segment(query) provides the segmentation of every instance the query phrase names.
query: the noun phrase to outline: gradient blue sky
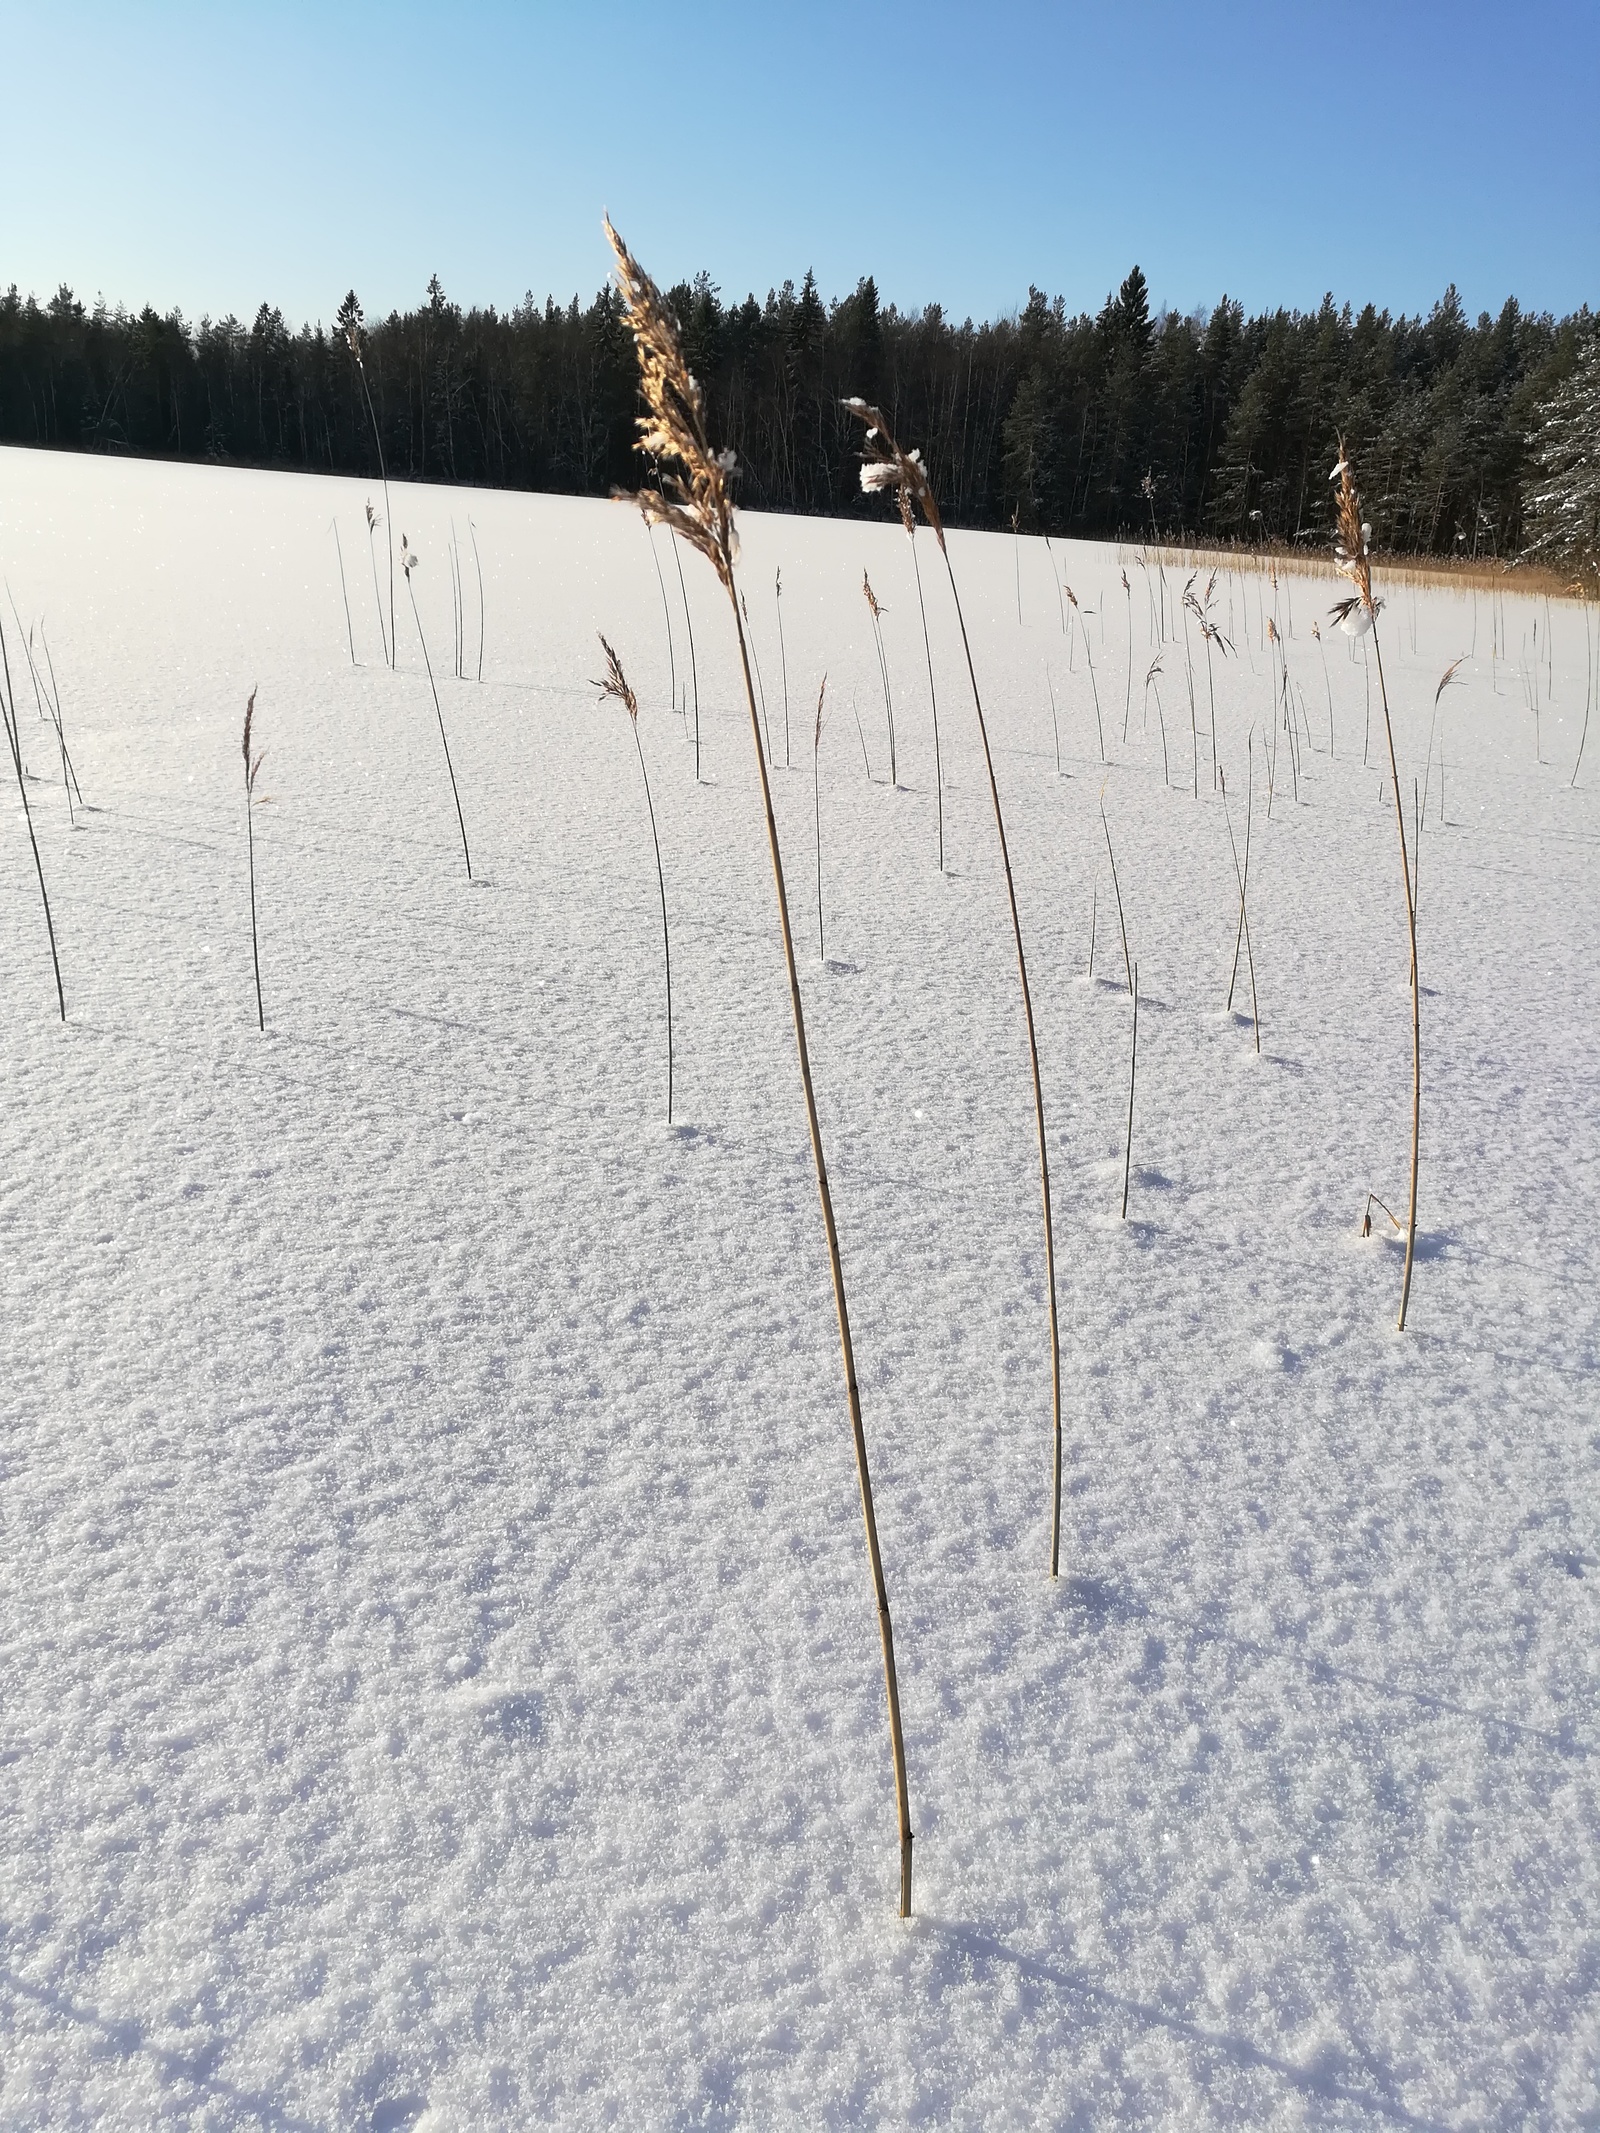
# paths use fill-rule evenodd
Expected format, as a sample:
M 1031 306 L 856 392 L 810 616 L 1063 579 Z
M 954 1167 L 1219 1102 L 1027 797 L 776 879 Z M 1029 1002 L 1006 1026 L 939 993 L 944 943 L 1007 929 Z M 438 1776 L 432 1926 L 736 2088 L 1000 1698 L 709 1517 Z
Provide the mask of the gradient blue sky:
M 990 317 L 1019 306 L 1032 282 L 1092 310 L 1137 259 L 1157 301 L 1188 310 L 1229 292 L 1250 307 L 1314 305 L 1324 292 L 1416 312 L 1455 280 L 1471 313 L 1506 297 L 1562 312 L 1600 299 L 1600 0 L 1525 0 L 1516 7 L 1410 0 L 1370 10 L 1255 4 L 943 5 L 524 5 L 20 6 L 4 0 L 0 280 L 46 296 L 64 278 L 80 295 L 250 318 L 265 297 L 298 321 L 329 317 L 352 282 L 371 314 L 418 301 L 433 270 L 456 301 L 513 304 L 527 291 L 588 298 L 606 275 L 602 205 L 662 281 L 707 267 L 729 297 L 814 270 L 825 295 L 845 293 L 870 270 L 886 300 Z

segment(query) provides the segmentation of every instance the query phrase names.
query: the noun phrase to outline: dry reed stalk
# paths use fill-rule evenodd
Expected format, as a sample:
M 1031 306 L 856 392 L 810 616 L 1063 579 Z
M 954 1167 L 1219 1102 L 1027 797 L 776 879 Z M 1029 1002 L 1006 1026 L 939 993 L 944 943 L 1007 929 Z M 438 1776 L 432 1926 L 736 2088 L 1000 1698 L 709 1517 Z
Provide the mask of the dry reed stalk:
M 457 815 L 468 879 L 473 879 L 469 848 L 457 783 L 455 777 L 439 698 L 411 579 L 419 560 L 417 552 L 410 550 L 404 533 L 402 539 L 402 569 L 412 606 L 436 712 L 440 735 Z
M 247 841 L 253 965 L 258 1007 L 258 1029 L 264 1033 L 264 1010 L 259 961 L 256 896 L 253 854 L 253 798 L 257 777 L 264 758 L 264 751 L 252 752 L 252 727 L 257 690 L 253 687 L 248 699 L 244 718 L 242 751 L 247 827 Z
M 757 685 L 760 699 L 761 724 L 765 734 L 767 757 L 770 764 L 773 759 L 771 730 L 767 712 L 763 680 L 752 627 L 750 623 L 744 595 L 741 589 L 739 596 L 739 603 L 754 665 Z M 870 766 L 867 774 L 870 782 Z M 863 737 L 863 753 L 865 748 Z
M 450 525 L 450 538 L 445 550 L 450 574 L 452 606 L 453 642 L 453 677 L 462 680 L 463 634 L 463 615 L 455 534 L 452 518 Z
M 1444 669 L 1436 689 L 1428 739 L 1428 753 L 1422 792 L 1422 810 L 1425 815 L 1431 778 L 1434 735 L 1438 720 L 1441 699 L 1446 689 L 1451 685 L 1464 686 L 1459 676 L 1459 669 L 1465 662 L 1467 655 L 1460 655 Z M 1441 785 L 1443 778 L 1442 739 L 1441 740 Z
M 682 569 L 681 556 L 676 537 L 676 526 L 670 528 L 673 534 L 672 549 L 680 584 L 680 593 L 684 610 L 690 657 L 694 712 L 694 729 L 695 773 L 697 784 L 701 781 L 700 709 L 698 691 L 697 659 L 690 612 Z
M 42 618 L 39 625 L 41 645 L 45 658 L 53 706 L 54 720 L 63 755 L 78 805 L 85 805 L 77 775 L 64 735 L 64 721 L 58 685 L 53 668 L 53 661 Z
M 474 524 L 469 517 L 469 536 L 473 552 L 478 589 L 479 621 L 480 625 L 476 674 L 477 681 L 481 686 L 484 649 L 485 602 L 483 577 Z
M 1156 698 L 1163 753 L 1164 788 L 1170 785 L 1170 768 L 1164 722 L 1164 713 L 1159 692 L 1158 679 L 1162 669 L 1162 654 L 1158 652 L 1148 669 L 1145 681 L 1145 699 L 1144 720 L 1147 733 L 1147 711 L 1149 695 L 1153 689 Z
M 639 421 L 641 448 L 668 468 L 659 491 L 645 491 L 632 500 L 699 551 L 710 564 L 730 598 L 759 777 L 807 1119 L 827 1243 L 860 1495 L 882 1647 L 900 1842 L 902 1917 L 911 1911 L 913 1838 L 891 1618 L 875 1515 L 842 1264 L 812 1077 L 781 855 L 735 578 L 736 542 L 729 479 L 735 467 L 732 453 L 712 451 L 707 435 L 700 392 L 684 358 L 676 322 L 656 285 L 634 259 L 607 219 L 604 227 L 615 256 L 625 315 L 634 336 L 647 412 Z
M 1011 519 L 1011 528 L 1013 536 L 1017 618 L 1020 628 L 1022 620 L 1020 600 L 1020 554 L 1019 517 L 1020 507 L 1014 507 Z
M 1244 859 L 1241 867 L 1237 842 L 1232 827 L 1224 772 L 1218 772 L 1240 900 L 1232 971 L 1226 1005 L 1230 1013 L 1236 985 L 1241 936 L 1246 951 L 1252 998 L 1252 1021 L 1256 1053 L 1260 1054 L 1260 1026 L 1252 945 L 1248 926 L 1247 895 L 1253 809 L 1253 730 L 1248 745 L 1249 769 L 1247 775 L 1247 817 Z
M 1125 684 L 1125 712 L 1123 734 L 1123 743 L 1127 744 L 1129 718 L 1131 710 L 1131 682 L 1133 655 L 1133 644 L 1131 614 L 1131 588 L 1125 569 L 1120 571 L 1121 582 L 1124 590 L 1127 627 L 1127 654 Z
M 881 411 L 856 397 L 842 403 L 865 427 L 866 454 L 861 467 L 861 485 L 867 493 L 895 491 L 904 518 L 914 504 L 933 532 L 943 559 L 960 631 L 986 767 L 1013 930 L 1031 1066 L 1039 1158 L 1049 1312 L 1053 1423 L 1053 1501 L 1050 1575 L 1059 1575 L 1060 1510 L 1063 1453 L 1062 1442 L 1059 1330 L 1046 1128 L 1036 1032 L 1014 881 L 992 753 L 965 622 L 938 504 L 919 451 L 905 452 L 896 443 Z
M 1131 1147 L 1133 1127 L 1137 1053 L 1138 1011 L 1138 965 L 1133 965 L 1131 985 L 1132 1011 L 1132 1028 L 1130 1058 L 1130 1085 L 1125 1152 L 1125 1163 L 1121 1210 L 1121 1219 L 1126 1221 L 1131 1175 Z
M 815 858 L 819 961 L 825 965 L 824 925 L 820 825 L 820 744 L 824 723 L 824 703 L 827 677 L 824 672 L 819 690 L 815 716 L 813 752 Z
M 647 803 L 658 881 L 663 931 L 666 1009 L 667 1057 L 667 1125 L 671 1127 L 673 1114 L 673 1035 L 670 939 L 663 870 L 657 825 L 639 729 L 639 708 L 635 694 L 628 683 L 618 655 L 603 635 L 599 633 L 599 641 L 605 655 L 607 671 L 605 676 L 592 682 L 604 696 L 620 702 L 629 717 Z
M 1083 619 L 1082 611 L 1071 586 L 1067 584 L 1064 589 L 1067 598 L 1078 620 L 1085 648 L 1097 721 L 1097 734 L 1100 758 L 1103 764 L 1107 761 L 1104 748 L 1103 727 L 1087 626 Z
M 382 600 L 377 571 L 373 536 L 378 521 L 369 498 L 365 505 L 365 515 L 369 538 L 369 560 L 371 564 L 375 598 L 380 624 L 380 639 L 386 664 L 394 665 L 389 640 L 385 630 Z
M 1051 710 L 1056 774 L 1059 778 L 1061 774 L 1061 764 L 1058 713 L 1048 661 L 1044 661 L 1044 667 Z
M 1592 704 L 1595 693 L 1595 660 L 1591 634 L 1589 608 L 1586 601 L 1584 612 L 1586 651 L 1586 686 L 1584 718 L 1579 747 L 1569 788 L 1575 787 L 1585 748 Z
M 863 570 L 863 591 L 871 617 L 885 704 L 892 787 L 898 788 L 896 741 L 891 692 L 881 628 L 881 619 L 884 612 L 873 591 L 868 574 Z
M 360 309 L 352 292 L 347 301 L 353 311 L 346 325 L 347 341 L 361 381 L 380 465 L 380 478 L 385 498 L 385 525 L 389 562 L 389 607 L 388 650 L 389 662 L 393 668 L 396 654 L 394 619 L 394 556 L 392 536 L 392 520 L 384 454 L 361 348 L 362 330 Z M 370 502 L 368 506 L 369 544 L 372 521 Z M 380 627 L 383 613 L 380 600 Z
M 354 667 L 357 663 L 353 643 L 353 627 L 351 619 L 346 582 L 342 559 L 342 546 L 335 517 L 331 522 L 335 540 L 342 595 L 347 624 L 347 635 L 351 660 Z
M 673 638 L 670 613 L 658 552 L 654 539 L 654 522 L 646 515 L 642 515 L 642 521 L 645 527 L 657 576 L 666 627 L 669 653 L 670 700 L 674 713 L 677 708 L 678 699 Z
M 1335 552 L 1337 569 L 1356 587 L 1356 594 L 1336 610 L 1342 627 L 1354 635 L 1370 636 L 1377 665 L 1400 848 L 1412 977 L 1411 990 L 1413 1051 L 1411 1168 L 1405 1258 L 1397 1331 L 1405 1328 L 1415 1256 L 1420 1135 L 1420 986 L 1417 961 L 1416 914 L 1393 731 L 1376 623 L 1382 603 L 1374 597 L 1371 577 L 1370 528 L 1363 520 L 1348 458 L 1341 438 L 1338 461 L 1331 478 L 1339 484 L 1337 503 L 1339 540 Z
M 32 630 L 22 639 L 40 720 L 52 724 L 57 736 L 64 794 L 68 809 L 70 827 L 76 827 L 67 752 L 61 724 L 53 706 L 47 709 L 47 696 L 42 687 L 32 648 Z M 21 638 L 22 626 L 8 585 L 7 589 Z
M 0 713 L 13 762 L 36 870 L 49 941 L 61 1020 L 66 1021 L 64 994 L 56 939 L 35 828 L 28 799 L 15 706 L 15 699 L 2 623 L 0 623 L 0 674 L 4 683 L 4 695 L 0 699 Z
M 1105 788 L 1102 784 L 1100 800 L 1100 815 L 1108 855 L 1125 961 L 1125 970 L 1130 996 L 1133 988 L 1133 968 L 1129 951 L 1123 907 L 1120 895 L 1120 888 L 1109 826 L 1103 803 Z
M 1060 578 L 1056 572 L 1048 532 L 1043 537 L 1053 581 L 1058 597 L 1058 609 L 1062 634 L 1067 635 L 1065 609 L 1062 598 Z
M 782 620 L 781 597 L 781 564 L 775 570 L 775 604 L 778 630 L 780 641 L 780 659 L 784 714 L 785 750 L 785 768 L 789 767 L 791 762 L 789 696 L 787 685 L 786 646 Z
M 923 635 L 930 694 L 930 706 L 935 758 L 935 779 L 939 870 L 943 873 L 945 869 L 943 810 L 942 760 L 937 712 L 937 699 L 926 611 L 915 539 L 916 525 L 910 497 L 902 490 L 899 495 L 900 514 L 911 548 Z
M 1327 662 L 1326 647 L 1318 622 L 1313 620 L 1312 634 L 1318 644 L 1324 669 L 1327 700 L 1330 749 L 1330 762 L 1336 758 L 1334 713 L 1331 691 L 1331 679 Z

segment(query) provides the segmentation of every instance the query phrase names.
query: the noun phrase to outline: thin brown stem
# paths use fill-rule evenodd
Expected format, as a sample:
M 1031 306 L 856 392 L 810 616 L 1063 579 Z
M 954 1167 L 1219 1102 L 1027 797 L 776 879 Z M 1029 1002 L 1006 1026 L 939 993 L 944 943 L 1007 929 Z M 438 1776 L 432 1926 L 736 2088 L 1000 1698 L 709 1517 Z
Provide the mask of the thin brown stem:
M 1375 620 L 1371 635 L 1376 662 L 1389 757 L 1406 904 L 1412 975 L 1411 993 L 1413 1052 L 1412 1103 L 1412 1140 L 1405 1262 L 1397 1330 L 1405 1330 L 1415 1253 L 1420 1142 L 1420 986 L 1417 957 L 1416 912 L 1392 724 Z

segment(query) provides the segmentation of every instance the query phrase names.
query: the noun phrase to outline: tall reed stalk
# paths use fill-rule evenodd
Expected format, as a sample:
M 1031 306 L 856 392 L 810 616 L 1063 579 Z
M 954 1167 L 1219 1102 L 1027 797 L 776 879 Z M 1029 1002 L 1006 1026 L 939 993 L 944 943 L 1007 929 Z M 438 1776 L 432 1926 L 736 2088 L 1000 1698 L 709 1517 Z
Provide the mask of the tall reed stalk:
M 656 819 L 639 729 L 639 706 L 617 655 L 601 633 L 599 639 L 607 663 L 607 674 L 593 683 L 605 696 L 619 701 L 628 714 L 646 798 L 654 852 L 662 917 L 666 1007 L 667 1061 L 667 1125 L 671 1127 L 673 1112 L 673 1038 L 670 939 L 662 860 Z
M 884 612 L 873 591 L 868 574 L 863 570 L 863 593 L 870 612 L 884 698 L 892 786 L 898 788 L 896 739 L 892 697 L 881 627 L 881 619 Z
M 483 576 L 474 523 L 469 518 L 469 536 L 474 558 L 478 592 L 479 618 L 479 633 L 476 676 L 477 681 L 481 686 L 483 675 L 485 612 L 485 602 Z
M 813 770 L 816 891 L 819 962 L 826 964 L 825 948 L 820 819 L 820 745 L 824 724 L 824 703 L 827 677 L 824 672 L 819 690 L 816 709 L 813 742 Z
M 780 643 L 780 657 L 784 714 L 785 752 L 785 768 L 789 767 L 791 760 L 789 696 L 787 681 L 786 648 L 782 617 L 781 565 L 775 570 L 775 602 L 777 625 Z
M 926 611 L 915 540 L 916 526 L 910 499 L 903 489 L 900 493 L 901 519 L 911 547 L 928 674 L 934 751 L 938 855 L 940 874 L 945 870 L 945 854 L 942 799 L 942 762 L 937 707 L 937 698 Z
M 866 427 L 866 451 L 861 470 L 862 488 L 868 492 L 893 491 L 916 505 L 934 534 L 944 563 L 960 632 L 985 761 L 1012 924 L 1031 1066 L 1040 1169 L 1051 1358 L 1053 1427 L 1053 1494 L 1050 1575 L 1059 1575 L 1060 1523 L 1063 1454 L 1061 1416 L 1060 1350 L 1047 1139 L 1037 1041 L 1018 906 L 992 752 L 963 613 L 938 504 L 919 452 L 904 453 L 895 441 L 881 411 L 857 397 L 843 403 Z
M 347 622 L 347 636 L 352 666 L 357 665 L 353 642 L 353 627 L 351 619 L 346 581 L 342 558 L 342 547 L 336 517 L 331 522 L 335 540 L 343 603 Z
M 639 420 L 641 447 L 666 469 L 661 489 L 631 499 L 691 545 L 711 564 L 730 601 L 758 772 L 807 1118 L 829 1258 L 854 1452 L 883 1658 L 900 1844 L 900 1916 L 911 1915 L 913 1837 L 891 1618 L 878 1535 L 841 1257 L 816 1102 L 781 854 L 735 575 L 736 544 L 729 482 L 735 466 L 731 452 L 714 453 L 707 436 L 700 390 L 684 359 L 677 323 L 655 283 L 634 259 L 607 219 L 604 227 L 616 259 L 625 315 L 635 339 L 647 412 Z
M 362 353 L 363 334 L 361 309 L 352 290 L 340 310 L 347 341 L 360 378 L 380 466 L 380 477 L 385 499 L 385 525 L 389 562 L 388 653 L 391 668 L 395 663 L 394 588 L 394 554 L 392 536 L 392 518 L 382 442 Z M 371 513 L 369 504 L 368 511 L 370 536 Z
M 1376 623 L 1381 604 L 1373 595 L 1370 554 L 1370 526 L 1363 520 L 1347 453 L 1341 438 L 1338 462 L 1331 477 L 1339 485 L 1337 501 L 1339 539 L 1335 551 L 1336 567 L 1357 589 L 1336 611 L 1343 627 L 1370 637 L 1377 668 L 1399 841 L 1412 974 L 1411 993 L 1413 1061 L 1412 1084 L 1412 1140 L 1405 1258 L 1397 1330 L 1405 1329 L 1415 1256 L 1420 1138 L 1421 1049 L 1420 1044 L 1420 984 L 1417 959 L 1416 910 L 1392 723 Z
M 1079 603 L 1071 587 L 1068 583 L 1064 588 L 1067 600 L 1079 622 L 1082 639 L 1084 643 L 1097 723 L 1097 735 L 1100 759 L 1104 764 L 1107 760 L 1104 747 L 1103 726 L 1088 631 Z
M 371 566 L 375 598 L 380 624 L 380 636 L 385 662 L 393 667 L 389 638 L 385 629 L 382 600 L 377 570 L 373 536 L 378 521 L 369 497 L 365 505 L 365 515 L 369 539 L 369 559 Z
M 66 1020 L 64 992 L 55 933 L 35 827 L 29 803 L 20 745 L 15 700 L 3 628 L 0 622 L 0 675 L 4 682 L 4 697 L 0 701 L 0 711 L 17 780 L 24 816 L 28 830 L 45 919 L 62 1023 Z
M 1246 952 L 1252 999 L 1252 1022 L 1256 1053 L 1260 1054 L 1260 1027 L 1252 944 L 1249 932 L 1247 898 L 1253 812 L 1253 730 L 1248 742 L 1247 813 L 1245 847 L 1242 867 L 1229 809 L 1225 775 L 1219 768 L 1219 778 L 1239 894 L 1239 907 L 1233 963 L 1226 1005 L 1231 1013 L 1236 986 L 1241 938 Z
M 42 618 L 39 625 L 41 646 L 45 657 L 56 728 L 64 760 L 78 805 L 85 805 L 75 767 L 64 734 L 64 719 L 59 690 Z
M 447 771 L 457 814 L 468 881 L 473 879 L 470 855 L 464 818 L 435 680 L 412 584 L 412 574 L 419 562 L 417 551 L 411 551 L 403 533 L 402 538 L 402 569 L 412 606 L 434 703 Z
M 248 699 L 244 718 L 242 753 L 246 807 L 249 889 L 253 966 L 258 1008 L 258 1029 L 264 1033 L 264 1008 L 259 961 L 257 907 L 253 849 L 253 811 L 255 786 L 265 751 L 252 752 L 252 727 L 257 690 L 253 687 Z

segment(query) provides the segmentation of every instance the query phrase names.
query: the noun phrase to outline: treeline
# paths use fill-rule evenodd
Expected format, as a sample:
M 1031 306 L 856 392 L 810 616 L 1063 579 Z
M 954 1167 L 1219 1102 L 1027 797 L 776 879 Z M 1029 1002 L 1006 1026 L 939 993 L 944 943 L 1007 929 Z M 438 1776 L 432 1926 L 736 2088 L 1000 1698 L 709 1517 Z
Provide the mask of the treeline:
M 1035 289 L 1019 316 L 985 324 L 881 306 L 871 278 L 844 299 L 825 304 L 813 279 L 729 306 L 705 274 L 671 292 L 694 370 L 709 394 L 712 435 L 738 451 L 741 501 L 750 507 L 838 514 L 864 510 L 857 477 L 859 430 L 838 405 L 847 393 L 879 401 L 903 443 L 921 445 L 944 509 L 955 523 L 1071 534 L 1326 542 L 1331 526 L 1328 476 L 1340 432 L 1354 451 L 1378 544 L 1403 551 L 1512 555 L 1518 550 L 1540 411 L 1571 373 L 1596 324 L 1587 309 L 1560 321 L 1511 302 L 1470 322 L 1452 287 L 1425 319 L 1334 306 L 1251 316 L 1226 298 L 1211 313 L 1154 315 L 1137 266 L 1097 316 L 1073 315 Z M 0 441 L 363 475 L 377 471 L 373 433 L 343 335 L 317 326 L 295 330 L 264 304 L 252 324 L 84 306 L 65 286 L 43 306 L 12 289 L 0 303 Z M 526 301 L 510 312 L 459 309 L 434 280 L 420 309 L 366 323 L 365 362 L 390 473 L 415 479 L 591 494 L 647 479 L 632 446 L 638 372 L 615 292 L 603 288 L 587 308 Z

